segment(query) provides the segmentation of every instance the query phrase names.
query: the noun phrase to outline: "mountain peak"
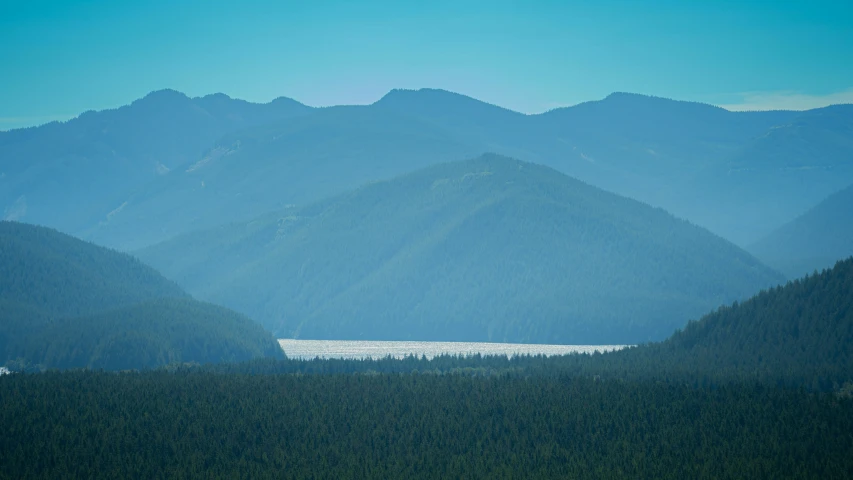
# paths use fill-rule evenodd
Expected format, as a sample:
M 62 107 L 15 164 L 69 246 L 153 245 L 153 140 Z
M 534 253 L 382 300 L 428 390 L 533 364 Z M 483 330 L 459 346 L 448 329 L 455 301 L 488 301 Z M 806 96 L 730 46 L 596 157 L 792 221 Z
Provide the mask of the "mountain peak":
M 294 106 L 308 108 L 312 108 L 292 98 L 287 97 L 283 96 L 279 96 L 269 102 L 270 105 L 283 106 Z
M 657 97 L 650 95 L 643 94 L 630 92 L 613 92 L 606 96 L 604 100 L 608 100 L 615 101 L 613 100 L 632 99 L 641 99 L 664 98 L 662 97 Z
M 232 100 L 232 98 L 226 94 L 219 92 L 215 93 L 214 93 L 203 96 L 202 99 L 211 100 L 224 101 L 228 100 Z
M 674 107 L 679 106 L 689 106 L 719 110 L 725 110 L 719 107 L 705 103 L 673 99 L 666 97 L 626 92 L 613 92 L 602 100 L 594 103 L 604 103 L 626 105 L 655 107 L 668 106 Z
M 394 89 L 373 104 L 374 107 L 398 110 L 408 112 L 416 112 L 423 115 L 447 117 L 448 116 L 454 117 L 472 115 L 479 117 L 481 122 L 495 122 L 495 115 L 514 116 L 522 116 L 523 114 L 486 102 L 461 94 L 441 89 L 423 88 L 414 90 L 404 89 Z
M 414 101 L 457 100 L 479 101 L 461 94 L 440 89 L 426 88 L 418 89 L 393 89 L 373 104 L 384 104 L 403 101 L 406 102 Z
M 161 90 L 153 91 L 141 98 L 132 102 L 130 106 L 163 106 L 172 105 L 183 102 L 187 102 L 191 99 L 183 93 L 172 89 L 163 89 Z
M 183 93 L 173 89 L 162 89 L 153 91 L 144 96 L 141 100 L 152 100 L 175 99 L 186 99 L 190 98 Z M 223 95 L 225 94 L 214 94 L 207 96 Z

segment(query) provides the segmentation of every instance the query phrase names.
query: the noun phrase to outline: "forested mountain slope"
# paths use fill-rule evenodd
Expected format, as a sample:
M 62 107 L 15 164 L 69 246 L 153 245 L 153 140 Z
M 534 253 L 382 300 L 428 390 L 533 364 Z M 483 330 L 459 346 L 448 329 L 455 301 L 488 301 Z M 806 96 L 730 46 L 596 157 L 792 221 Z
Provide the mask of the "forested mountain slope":
M 312 109 L 284 97 L 263 105 L 229 98 L 221 93 L 193 99 L 171 89 L 154 92 L 124 107 L 96 112 L 90 111 L 66 122 L 54 122 L 38 127 L 0 132 L 0 220 L 18 220 L 47 225 L 72 233 L 79 233 L 109 219 L 111 212 L 117 214 L 130 193 L 174 169 L 186 168 L 186 164 L 198 161 L 218 138 L 229 132 L 303 114 Z
M 126 254 L 96 246 L 48 228 L 16 222 L 0 221 L 0 264 L 2 271 L 0 278 L 0 299 L 28 305 L 37 308 L 46 314 L 79 315 L 132 304 L 156 298 L 179 298 L 188 296 L 179 286 L 148 266 Z
M 659 209 L 594 188 L 546 167 L 488 154 L 473 160 L 441 164 L 301 208 L 292 208 L 247 222 L 186 235 L 139 252 L 140 256 L 198 296 L 249 314 L 280 336 L 305 338 L 455 340 L 581 344 L 628 343 L 663 339 L 687 321 L 719 305 L 747 297 L 783 278 L 732 244 Z
M 9 333 L 4 346 L 0 341 L 0 358 L 13 370 L 53 368 L 86 368 L 112 370 L 143 369 L 184 362 L 212 363 L 244 361 L 262 357 L 281 358 L 283 353 L 270 334 L 250 319 L 223 307 L 187 298 L 162 298 L 78 317 L 45 317 L 39 322 Z M 0 305 L 5 316 L 10 311 Z M 34 317 L 30 314 L 26 319 L 32 321 Z
M 728 377 L 742 377 L 783 381 L 817 389 L 829 390 L 841 383 L 853 381 L 853 286 L 853 257 L 837 263 L 833 268 L 760 293 L 747 301 L 721 308 L 688 325 L 664 342 L 641 347 L 602 356 L 602 361 L 613 371 L 618 364 L 632 373 L 642 372 L 645 376 L 670 372 L 687 372 L 709 380 Z
M 843 190 L 832 195 L 801 216 L 749 247 L 750 251 L 773 267 L 793 278 L 832 266 L 838 260 L 853 255 L 853 184 Z
M 26 365 L 53 368 L 89 367 L 110 369 L 151 367 L 177 361 L 200 361 L 245 360 L 266 355 L 280 355 L 280 351 L 270 335 L 258 325 L 243 316 L 229 310 L 193 300 L 179 287 L 133 257 L 84 242 L 51 229 L 14 222 L 2 221 L 0 227 L 0 364 L 10 363 L 14 370 Z

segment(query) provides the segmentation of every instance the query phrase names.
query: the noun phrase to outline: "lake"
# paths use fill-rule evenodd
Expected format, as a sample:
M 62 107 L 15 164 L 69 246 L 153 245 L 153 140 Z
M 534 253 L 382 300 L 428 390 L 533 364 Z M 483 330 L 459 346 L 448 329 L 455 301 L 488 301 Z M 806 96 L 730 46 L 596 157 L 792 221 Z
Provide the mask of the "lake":
M 356 341 L 280 339 L 279 344 L 289 358 L 303 359 L 326 358 L 360 359 L 365 358 L 383 358 L 389 355 L 396 358 L 402 358 L 409 355 L 425 356 L 430 359 L 441 354 L 460 355 L 505 355 L 509 357 L 516 355 L 535 355 L 540 354 L 548 356 L 575 353 L 607 352 L 622 349 L 625 345 L 556 345 L 467 342 L 384 341 Z

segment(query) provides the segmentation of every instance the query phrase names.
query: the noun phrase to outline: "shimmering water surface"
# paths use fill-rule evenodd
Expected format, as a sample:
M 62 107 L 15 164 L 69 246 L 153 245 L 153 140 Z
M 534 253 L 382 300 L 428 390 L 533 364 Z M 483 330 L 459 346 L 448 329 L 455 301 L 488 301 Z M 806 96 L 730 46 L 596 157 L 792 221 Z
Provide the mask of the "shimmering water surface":
M 425 356 L 429 358 L 444 354 L 459 355 L 473 355 L 478 353 L 484 355 L 505 355 L 509 357 L 521 354 L 543 354 L 547 356 L 574 353 L 606 352 L 621 349 L 624 345 L 558 345 L 458 342 L 381 341 L 348 341 L 279 339 L 279 342 L 286 355 L 290 358 L 309 359 L 318 358 L 340 358 L 351 359 L 395 357 L 400 358 L 410 355 Z

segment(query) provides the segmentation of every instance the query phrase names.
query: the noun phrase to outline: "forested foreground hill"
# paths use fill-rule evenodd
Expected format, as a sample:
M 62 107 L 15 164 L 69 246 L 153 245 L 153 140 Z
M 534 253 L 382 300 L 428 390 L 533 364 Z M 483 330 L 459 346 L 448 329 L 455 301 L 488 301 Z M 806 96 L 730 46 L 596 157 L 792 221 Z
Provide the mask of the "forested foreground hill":
M 782 277 L 739 248 L 702 229 L 644 204 L 600 190 L 548 168 L 492 154 L 471 160 L 438 165 L 388 181 L 374 183 L 344 195 L 302 208 L 292 208 L 251 221 L 183 236 L 137 253 L 145 260 L 201 298 L 231 307 L 260 321 L 281 337 L 332 339 L 488 341 L 581 344 L 615 344 L 662 340 L 691 318 L 780 282 Z
M 853 254 L 853 185 L 833 194 L 804 214 L 749 247 L 750 251 L 773 267 L 794 278 L 832 266 L 835 262 Z
M 230 310 L 196 301 L 176 285 L 133 257 L 90 244 L 47 228 L 12 222 L 0 222 L 0 364 L 7 364 L 14 370 L 25 368 L 67 368 L 82 367 L 116 369 L 152 367 L 174 362 L 211 362 L 229 360 L 246 360 L 267 355 L 280 356 L 281 352 L 271 336 L 251 320 Z
M 177 284 L 163 277 L 160 273 L 131 256 L 85 242 L 52 229 L 18 222 L 0 221 L 0 301 L 30 306 L 46 314 L 81 315 L 158 298 L 179 298 L 188 296 Z
M 281 358 L 283 354 L 271 335 L 251 319 L 225 308 L 189 298 L 164 298 L 79 317 L 47 317 L 37 324 L 20 328 L 8 334 L 5 345 L 0 344 L 0 353 L 12 370 L 56 368 L 62 369 L 83 368 L 112 370 L 147 369 L 170 364 L 192 362 L 203 363 L 238 362 L 262 357 Z M 33 316 L 17 315 L 12 311 L 12 318 L 32 320 Z
M 218 94 L 193 99 L 171 89 L 151 93 L 129 105 L 110 110 L 88 111 L 67 122 L 54 122 L 38 127 L 0 132 L 0 219 L 17 220 L 46 225 L 75 234 L 108 220 L 119 211 L 131 193 L 173 170 L 181 170 L 198 161 L 220 136 L 242 129 L 303 114 L 312 109 L 290 99 L 280 98 L 266 104 L 255 104 Z M 138 236 L 145 228 L 133 232 Z
M 458 375 L 227 375 L 193 372 L 154 372 L 123 374 L 75 372 L 0 376 L 0 424 L 5 428 L 0 440 L 0 478 L 18 480 L 36 478 L 378 478 L 599 478 L 722 479 L 735 478 L 814 479 L 846 478 L 853 466 L 853 400 L 832 394 L 818 394 L 748 385 L 732 385 L 711 390 L 651 382 L 614 382 L 579 378 L 511 377 L 481 378 Z
M 698 321 L 692 322 L 664 342 L 600 356 L 607 370 L 660 375 L 666 372 L 683 378 L 694 376 L 707 383 L 718 379 L 735 376 L 750 379 L 775 381 L 827 391 L 853 379 L 853 265 L 853 258 L 837 263 L 835 267 L 759 294 L 745 302 L 721 308 Z

